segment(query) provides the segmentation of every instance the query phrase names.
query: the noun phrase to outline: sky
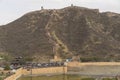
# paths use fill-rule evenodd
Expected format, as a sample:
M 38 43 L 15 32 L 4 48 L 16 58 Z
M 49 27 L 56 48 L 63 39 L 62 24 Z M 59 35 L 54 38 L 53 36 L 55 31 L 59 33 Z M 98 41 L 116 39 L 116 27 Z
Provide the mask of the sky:
M 71 5 L 72 4 L 76 6 L 86 7 L 88 8 L 99 9 L 101 13 L 102 12 L 109 11 L 113 12 L 120 13 L 120 0 L 0 0 L 0 25 L 4 25 L 9 23 L 15 20 L 25 14 L 32 11 L 39 10 L 41 9 L 41 5 L 42 6 L 46 9 L 57 9 L 66 7 Z

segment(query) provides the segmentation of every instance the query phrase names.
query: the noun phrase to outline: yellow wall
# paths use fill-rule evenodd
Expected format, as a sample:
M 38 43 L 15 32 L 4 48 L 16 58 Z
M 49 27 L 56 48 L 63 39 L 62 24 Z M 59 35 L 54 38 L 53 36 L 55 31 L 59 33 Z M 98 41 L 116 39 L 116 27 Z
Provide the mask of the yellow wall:
M 116 75 L 119 73 L 120 75 L 120 63 L 118 62 L 97 62 L 85 63 L 73 62 L 69 62 L 67 65 L 67 67 L 56 67 L 40 68 L 36 68 L 28 71 L 27 69 L 23 69 L 21 68 L 16 71 L 16 73 L 10 76 L 3 80 L 15 80 L 22 75 L 31 75 L 31 71 L 32 71 L 32 75 L 36 75 L 47 74 L 56 74 L 57 72 L 57 74 L 61 73 L 59 74 L 64 73 L 69 73 L 70 68 L 72 72 L 73 70 L 74 72 L 74 70 L 78 72 L 79 72 L 79 74 L 94 75 L 104 74 L 113 75 L 113 74 Z
M 15 80 L 21 76 L 22 74 L 22 68 L 21 68 L 17 70 L 16 69 L 16 73 L 10 76 L 3 80 Z
M 50 67 L 46 68 L 36 68 L 31 70 L 23 69 L 21 68 L 16 71 L 16 73 L 10 76 L 3 80 L 15 80 L 21 76 L 24 75 L 32 75 L 30 74 L 34 75 L 47 74 L 60 74 L 58 73 L 62 74 L 67 72 L 67 67 Z
M 81 74 L 88 75 L 115 75 L 116 76 L 120 74 L 120 62 L 89 62 L 83 63 L 75 62 L 72 62 L 68 63 L 68 70 L 67 68 L 68 72 L 69 73 L 73 73 L 74 72 L 76 74 L 80 74 L 83 75 Z
M 22 71 L 23 75 L 32 75 L 30 74 L 34 75 L 47 74 L 51 73 L 49 74 L 54 73 L 52 74 L 57 73 L 66 73 L 67 71 L 67 67 L 50 67 L 46 68 L 36 68 L 28 71 L 27 69 L 23 69 Z
M 78 67 L 91 65 L 96 66 L 120 66 L 120 62 L 86 62 L 82 63 L 78 62 L 69 62 L 67 65 L 70 67 Z

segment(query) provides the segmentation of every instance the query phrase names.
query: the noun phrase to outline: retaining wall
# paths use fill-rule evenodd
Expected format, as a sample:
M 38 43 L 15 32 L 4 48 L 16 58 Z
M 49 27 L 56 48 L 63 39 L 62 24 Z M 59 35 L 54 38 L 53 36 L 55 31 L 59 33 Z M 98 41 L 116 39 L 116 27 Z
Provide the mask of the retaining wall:
M 22 73 L 24 74 L 22 75 L 32 75 L 30 74 L 34 75 L 47 74 L 62 74 L 67 72 L 67 67 L 50 67 L 46 68 L 37 68 L 29 70 L 25 69 L 24 68 Z
M 16 73 L 10 76 L 3 80 L 15 80 L 21 76 L 22 76 L 22 68 L 21 68 L 17 70 L 16 69 Z
M 69 62 L 67 65 L 67 67 L 55 67 L 41 68 L 29 69 L 31 70 L 23 69 L 21 68 L 16 71 L 16 73 L 10 76 L 3 80 L 15 80 L 19 77 L 23 75 L 37 75 L 52 74 L 61 74 L 65 73 L 69 74 L 70 73 L 84 75 L 89 75 L 87 76 L 94 75 L 99 75 L 110 76 L 114 76 L 118 75 L 119 77 L 120 73 L 120 63 L 118 62 L 97 62 L 85 63 L 73 62 Z
M 68 64 L 68 73 L 70 73 L 70 72 L 79 74 L 84 75 L 94 75 L 109 76 L 120 76 L 120 63 L 118 62 L 99 62 L 85 63 L 71 62 L 69 63 Z
M 38 75 L 51 74 L 62 74 L 67 72 L 67 67 L 49 67 L 45 68 L 41 68 L 29 69 L 30 70 L 21 68 L 16 71 L 16 73 L 10 76 L 3 80 L 15 80 L 21 76 L 24 75 Z

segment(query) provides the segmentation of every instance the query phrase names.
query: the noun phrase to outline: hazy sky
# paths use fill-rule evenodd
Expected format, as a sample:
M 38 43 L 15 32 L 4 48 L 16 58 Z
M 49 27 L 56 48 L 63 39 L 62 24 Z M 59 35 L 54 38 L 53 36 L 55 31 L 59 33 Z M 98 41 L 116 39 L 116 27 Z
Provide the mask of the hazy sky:
M 41 6 L 45 6 L 43 7 L 49 9 L 54 8 L 62 8 L 67 6 L 71 6 L 69 5 L 73 4 L 77 6 L 79 6 L 91 8 L 99 8 L 101 12 L 106 11 L 110 11 L 120 13 L 120 0 L 0 0 L 0 25 L 6 24 L 20 17 L 26 13 L 31 11 L 40 10 Z

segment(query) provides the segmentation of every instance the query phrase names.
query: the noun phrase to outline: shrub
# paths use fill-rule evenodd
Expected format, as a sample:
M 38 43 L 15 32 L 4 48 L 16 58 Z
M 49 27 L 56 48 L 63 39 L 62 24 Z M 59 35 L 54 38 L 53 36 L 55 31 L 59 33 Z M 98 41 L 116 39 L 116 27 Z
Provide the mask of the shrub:
M 6 65 L 5 68 L 5 70 L 10 70 L 10 66 L 8 65 Z
M 115 78 L 104 78 L 101 80 L 118 80 Z
M 95 80 L 95 78 L 83 78 L 80 80 Z

